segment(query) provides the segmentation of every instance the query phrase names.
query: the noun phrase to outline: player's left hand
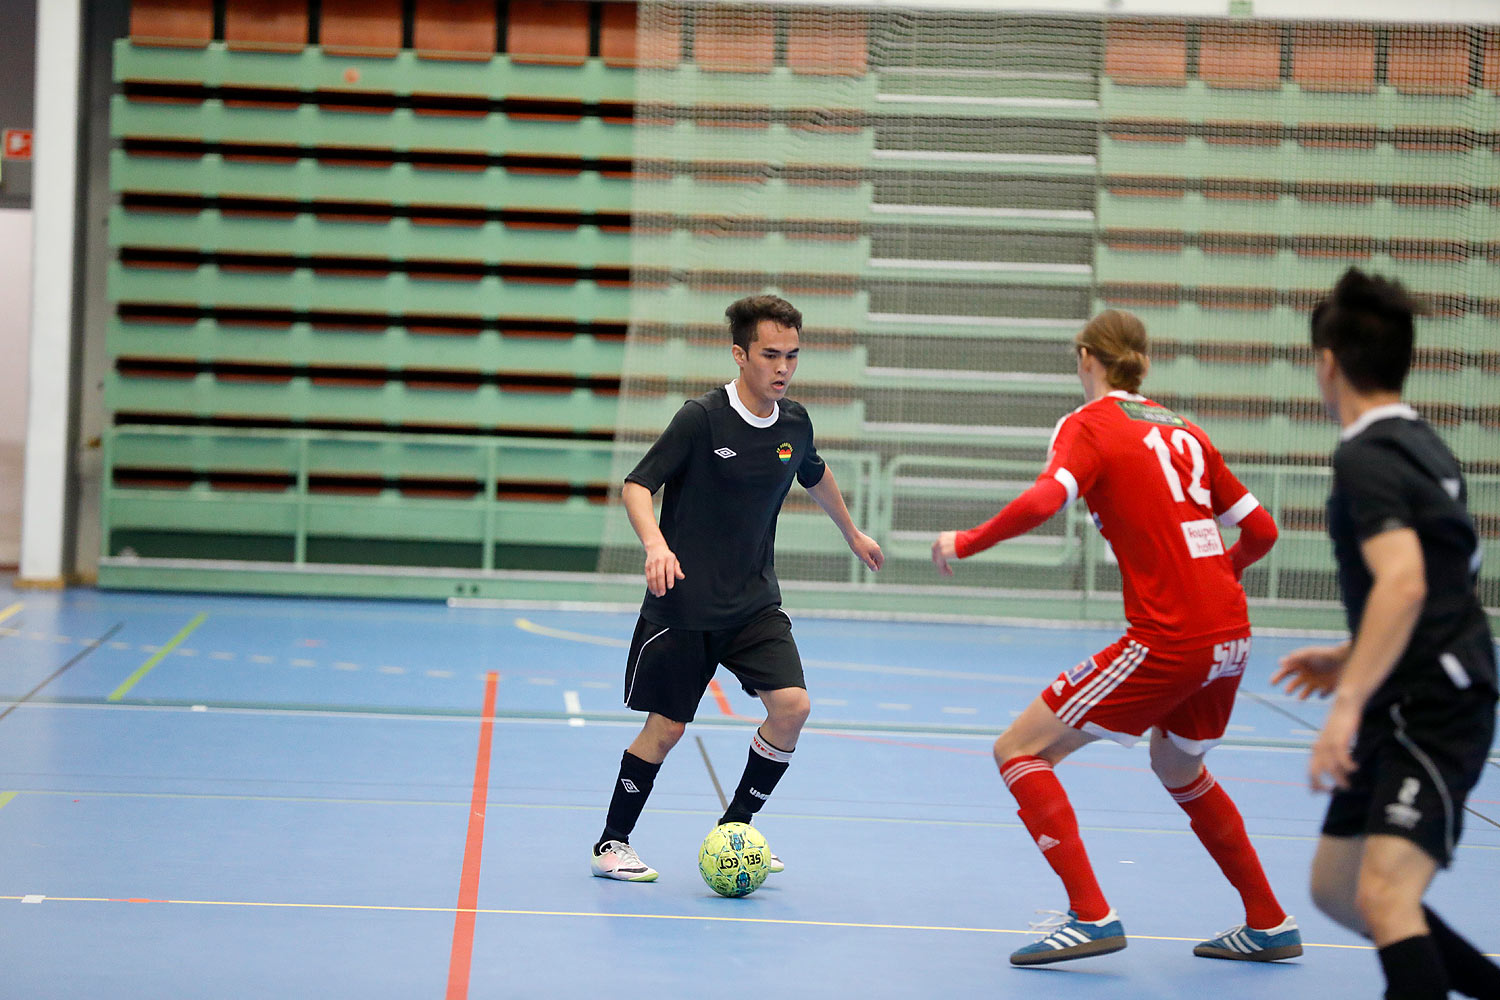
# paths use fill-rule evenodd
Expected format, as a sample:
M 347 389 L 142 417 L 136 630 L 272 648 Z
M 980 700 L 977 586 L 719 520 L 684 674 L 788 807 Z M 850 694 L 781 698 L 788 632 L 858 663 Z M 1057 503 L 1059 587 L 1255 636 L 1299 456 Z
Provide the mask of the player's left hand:
M 851 550 L 861 561 L 868 568 L 872 571 L 879 571 L 883 566 L 884 556 L 879 544 L 873 539 L 861 532 L 856 531 L 854 535 L 849 541 L 849 546 Z
M 932 559 L 940 574 L 944 576 L 954 576 L 954 571 L 950 565 L 950 561 L 958 558 L 956 550 L 956 539 L 957 531 L 942 531 L 932 545 Z
M 1336 701 L 1313 748 L 1308 767 L 1310 788 L 1317 792 L 1348 788 L 1349 778 L 1357 768 L 1350 751 L 1358 728 L 1360 712 L 1350 705 Z

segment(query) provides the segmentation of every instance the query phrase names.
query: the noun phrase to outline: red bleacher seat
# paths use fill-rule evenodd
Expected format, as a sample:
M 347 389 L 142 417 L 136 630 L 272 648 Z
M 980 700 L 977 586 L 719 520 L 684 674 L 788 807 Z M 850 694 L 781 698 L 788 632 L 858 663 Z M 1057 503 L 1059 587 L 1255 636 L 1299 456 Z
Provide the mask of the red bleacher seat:
M 775 46 L 775 28 L 774 19 L 759 11 L 749 8 L 726 7 L 699 8 L 695 22 L 695 61 L 701 69 L 714 72 L 769 73 L 774 68 Z
M 1227 23 L 1204 25 L 1200 38 L 1198 75 L 1209 87 L 1220 88 L 1269 90 L 1280 88 L 1282 28 L 1272 25 Z
M 416 0 L 413 31 L 414 47 L 421 58 L 464 60 L 487 60 L 494 55 L 497 36 L 496 5 L 490 0 Z
M 1294 29 L 1293 52 L 1293 79 L 1304 90 L 1322 92 L 1368 93 L 1375 91 L 1375 36 L 1372 28 L 1350 25 L 1334 27 L 1320 27 L 1300 26 Z
M 1185 86 L 1187 79 L 1187 59 L 1186 26 L 1179 22 L 1118 21 L 1108 24 L 1106 35 L 1105 73 L 1116 84 L 1154 86 Z
M 400 51 L 402 44 L 402 0 L 322 0 L 319 30 L 320 44 L 326 53 L 336 55 L 392 57 Z
M 227 0 L 225 12 L 224 35 L 227 46 L 235 50 L 300 51 L 308 42 L 308 0 Z
M 1470 33 L 1468 28 L 1425 26 L 1392 29 L 1389 41 L 1387 79 L 1396 90 L 1404 94 L 1462 96 L 1469 94 Z
M 213 40 L 213 13 L 212 0 L 133 0 L 130 10 L 130 36 L 133 44 L 140 45 L 182 47 L 205 47 Z
M 790 13 L 786 51 L 786 64 L 795 73 L 809 75 L 831 75 L 864 76 L 868 70 L 867 17 L 859 12 L 794 10 Z
M 589 15 L 588 4 L 579 0 L 511 0 L 508 6 L 507 49 L 512 62 L 563 65 L 583 65 L 589 57 Z M 611 3 L 607 7 L 619 6 Z

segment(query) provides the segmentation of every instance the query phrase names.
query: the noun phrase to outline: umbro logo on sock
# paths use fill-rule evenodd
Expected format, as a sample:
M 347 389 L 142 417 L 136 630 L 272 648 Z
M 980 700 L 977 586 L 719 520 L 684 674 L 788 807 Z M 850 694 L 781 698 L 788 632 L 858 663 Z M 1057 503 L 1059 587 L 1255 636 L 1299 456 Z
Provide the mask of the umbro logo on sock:
M 768 793 L 763 793 L 751 786 L 748 790 L 750 795 L 760 800 L 764 801 L 768 800 Z
M 1043 852 L 1059 845 L 1060 841 L 1048 835 L 1044 834 L 1036 839 L 1036 843 L 1039 849 Z
M 626 778 L 622 778 L 621 781 L 622 786 L 627 793 L 635 794 L 639 793 L 639 789 L 632 780 Z
M 722 447 L 714 451 L 714 454 L 724 459 L 736 457 L 737 453 L 728 447 Z

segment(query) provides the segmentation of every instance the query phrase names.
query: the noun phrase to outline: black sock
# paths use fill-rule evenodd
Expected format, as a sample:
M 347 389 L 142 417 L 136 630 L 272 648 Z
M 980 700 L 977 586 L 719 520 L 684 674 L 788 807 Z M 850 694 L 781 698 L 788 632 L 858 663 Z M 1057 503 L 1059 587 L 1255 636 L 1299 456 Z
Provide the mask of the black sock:
M 1448 1000 L 1448 978 L 1437 946 L 1431 935 L 1420 935 L 1401 940 L 1379 949 L 1378 953 L 1387 983 L 1386 1000 Z
M 746 766 L 734 795 L 719 824 L 733 822 L 748 823 L 774 789 L 789 765 L 792 752 L 775 747 L 757 730 L 752 739 Z
M 1433 939 L 1447 973 L 1452 989 L 1471 997 L 1487 1000 L 1500 1000 L 1500 968 L 1470 943 L 1447 926 L 1431 909 L 1424 906 L 1423 910 Z
M 605 841 L 614 840 L 628 843 L 630 834 L 636 824 L 643 809 L 661 765 L 648 762 L 626 750 L 623 754 L 619 771 L 608 810 L 605 826 L 599 842 L 595 846 L 596 852 Z

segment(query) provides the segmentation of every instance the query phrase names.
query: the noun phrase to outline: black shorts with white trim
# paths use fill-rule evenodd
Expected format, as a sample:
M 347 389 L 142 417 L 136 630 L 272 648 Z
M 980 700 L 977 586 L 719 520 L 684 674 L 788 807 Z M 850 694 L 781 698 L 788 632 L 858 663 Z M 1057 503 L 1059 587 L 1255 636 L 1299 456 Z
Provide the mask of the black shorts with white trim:
M 1449 866 L 1462 831 L 1463 812 L 1468 795 L 1480 777 L 1492 745 L 1496 722 L 1496 696 L 1491 690 L 1476 687 L 1435 695 L 1427 690 L 1365 714 L 1353 749 L 1357 767 L 1348 789 L 1336 791 L 1331 799 L 1322 832 L 1335 837 L 1381 834 L 1402 837 L 1418 845 L 1442 867 Z
M 676 629 L 639 619 L 627 659 L 623 698 L 630 709 L 656 713 L 683 724 L 693 721 L 699 703 L 720 663 L 733 672 L 746 692 L 754 696 L 758 691 L 806 686 L 799 652 L 792 636 L 790 619 L 778 606 L 764 609 L 748 622 L 718 631 L 697 631 Z

